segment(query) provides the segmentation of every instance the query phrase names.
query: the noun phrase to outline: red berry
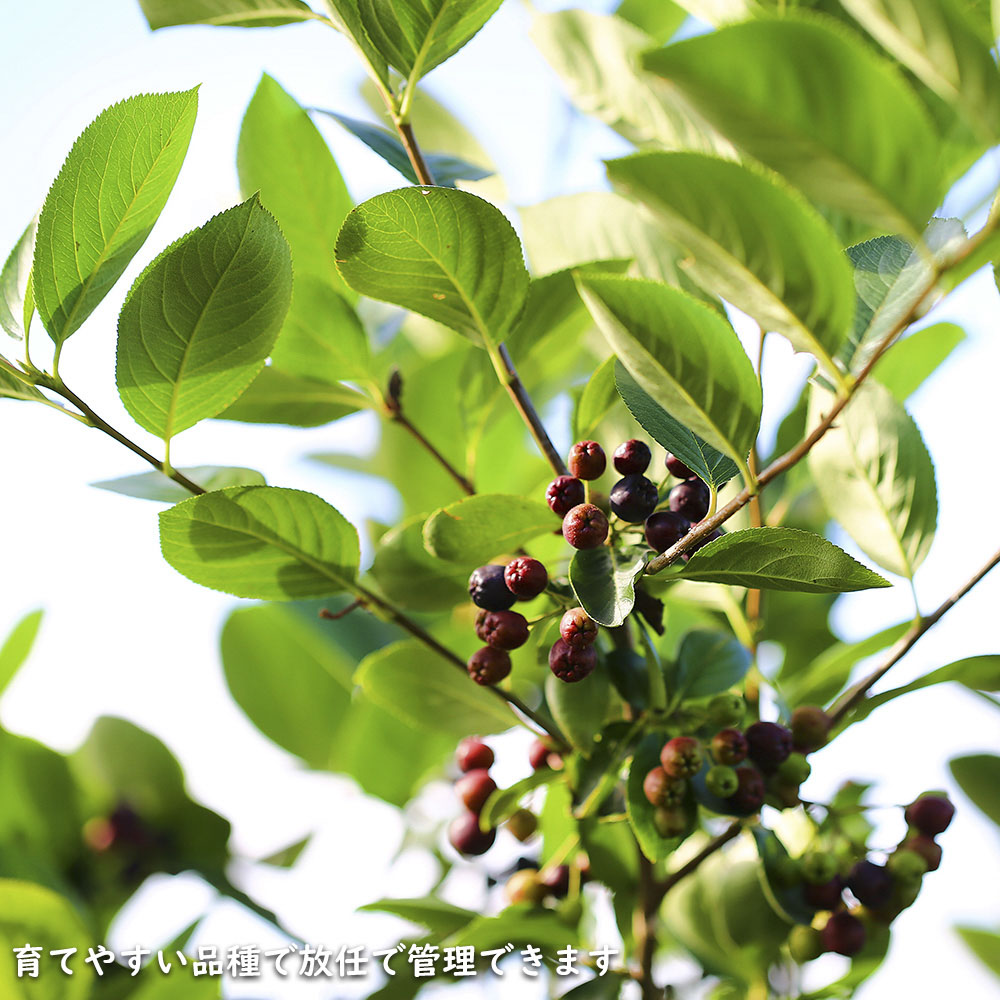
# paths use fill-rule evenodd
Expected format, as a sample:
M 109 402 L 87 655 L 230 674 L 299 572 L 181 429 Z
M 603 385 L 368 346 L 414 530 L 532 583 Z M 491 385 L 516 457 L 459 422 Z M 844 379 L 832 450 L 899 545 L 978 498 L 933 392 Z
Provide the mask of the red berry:
M 455 783 L 455 792 L 469 811 L 478 814 L 487 800 L 497 787 L 496 783 L 486 769 L 475 769 L 467 773 Z
M 529 749 L 528 759 L 530 764 L 535 771 L 550 767 L 550 757 L 558 758 L 558 756 L 546 742 L 539 738 L 534 740 Z
M 606 516 L 596 505 L 583 503 L 573 508 L 564 516 L 562 532 L 567 542 L 576 549 L 589 549 L 596 548 L 603 544 L 609 534 L 609 524 Z
M 495 759 L 493 750 L 487 745 L 476 737 L 467 737 L 460 742 L 456 751 L 456 762 L 461 772 L 467 772 L 478 769 L 489 769 L 493 764 Z
M 637 439 L 631 439 L 618 446 L 613 455 L 613 463 L 616 470 L 624 476 L 644 473 L 648 467 L 651 460 L 651 451 L 646 443 Z
M 676 778 L 686 778 L 697 774 L 702 765 L 703 757 L 701 747 L 698 741 L 692 737 L 680 736 L 672 739 L 665 744 L 660 753 L 660 758 L 663 769 L 670 776 Z
M 792 736 L 789 730 L 775 723 L 767 722 L 756 722 L 749 726 L 745 732 L 749 757 L 765 771 L 773 771 L 792 753 Z
M 822 708 L 815 706 L 799 706 L 792 713 L 790 721 L 790 727 L 794 744 L 796 748 L 805 753 L 811 752 L 820 748 L 826 744 L 831 724 L 830 718 Z
M 947 797 L 939 795 L 923 795 L 908 806 L 905 811 L 906 822 L 922 834 L 932 837 L 943 832 L 950 824 L 954 815 L 954 807 Z
M 468 661 L 467 666 L 468 673 L 476 683 L 483 685 L 494 685 L 508 676 L 511 670 L 511 663 L 509 655 L 506 651 L 488 646 L 484 646 L 475 652 Z
M 899 845 L 900 849 L 913 851 L 926 861 L 928 872 L 939 869 L 942 857 L 942 848 L 931 837 L 920 833 L 910 835 Z
M 720 764 L 732 766 L 740 763 L 745 760 L 748 752 L 747 740 L 739 730 L 731 728 L 727 728 L 719 731 L 713 738 L 710 745 L 711 752 L 715 760 Z
M 559 516 L 564 516 L 574 507 L 585 502 L 585 487 L 581 480 L 572 476 L 560 475 L 549 484 L 546 493 L 546 499 L 550 509 Z
M 471 812 L 465 812 L 450 823 L 448 835 L 451 845 L 462 855 L 477 856 L 486 853 L 496 840 L 496 829 L 483 832 L 480 828 L 478 815 Z
M 690 522 L 679 514 L 669 511 L 660 511 L 652 514 L 645 522 L 645 535 L 647 543 L 657 552 L 664 552 L 687 534 L 691 527 Z
M 701 479 L 691 478 L 672 488 L 668 496 L 669 509 L 681 515 L 692 522 L 697 522 L 704 518 L 708 512 L 710 501 L 710 493 L 708 487 Z
M 554 675 L 564 682 L 574 683 L 582 680 L 591 674 L 597 665 L 597 654 L 593 645 L 574 648 L 562 639 L 558 639 L 551 647 L 548 660 L 550 669 Z
M 856 917 L 845 911 L 841 911 L 832 915 L 821 932 L 823 945 L 826 951 L 831 951 L 849 957 L 858 953 L 865 945 L 867 934 L 863 923 Z
M 475 569 L 469 578 L 469 593 L 474 603 L 479 607 L 489 611 L 497 611 L 509 609 L 517 599 L 504 582 L 504 567 L 492 564 Z
M 671 453 L 667 453 L 665 460 L 665 464 L 668 471 L 674 477 L 685 480 L 694 478 L 694 473 L 680 460 Z
M 517 557 L 508 564 L 504 572 L 504 577 L 507 587 L 520 600 L 531 600 L 543 592 L 548 584 L 548 575 L 544 565 L 538 560 L 528 557 Z
M 527 622 L 523 615 L 512 611 L 496 611 L 487 613 L 480 626 L 477 622 L 476 634 L 490 646 L 502 650 L 512 650 L 520 647 L 527 641 L 529 634 Z
M 657 767 L 650 770 L 646 775 L 643 781 L 643 790 L 647 799 L 653 806 L 662 807 L 670 807 L 679 805 L 683 803 L 687 789 L 687 782 L 683 779 L 672 777 L 661 767 Z
M 643 522 L 653 513 L 659 501 L 656 484 L 638 473 L 624 477 L 613 486 L 609 496 L 611 511 L 622 520 L 631 523 Z
M 568 456 L 568 466 L 571 474 L 581 480 L 593 480 L 599 478 L 606 469 L 606 457 L 604 451 L 598 443 L 593 441 L 582 441 L 573 445 Z
M 598 636 L 598 626 L 586 613 L 583 608 L 578 607 L 567 610 L 560 620 L 559 630 L 562 639 L 573 648 L 581 648 L 592 644 Z
M 738 791 L 726 800 L 735 811 L 750 814 L 758 811 L 764 803 L 766 792 L 763 776 L 755 768 L 748 766 L 741 766 L 736 768 L 736 773 L 739 783 Z

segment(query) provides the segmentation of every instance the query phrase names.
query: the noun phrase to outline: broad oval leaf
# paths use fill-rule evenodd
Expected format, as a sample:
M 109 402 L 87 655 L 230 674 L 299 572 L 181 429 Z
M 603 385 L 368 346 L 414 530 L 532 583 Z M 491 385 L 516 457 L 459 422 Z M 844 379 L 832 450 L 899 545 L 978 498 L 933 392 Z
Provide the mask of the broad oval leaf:
M 463 909 L 446 902 L 434 896 L 420 898 L 383 899 L 358 907 L 359 912 L 380 912 L 389 913 L 408 921 L 424 927 L 434 934 L 448 937 L 480 917 L 478 912 Z
M 167 440 L 200 420 L 217 415 L 236 399 L 258 373 L 275 342 L 291 298 L 291 266 L 288 247 L 276 222 L 255 197 L 222 213 L 168 247 L 136 280 L 122 308 L 118 330 L 117 385 L 125 407 L 141 427 Z
M 428 551 L 440 559 L 464 565 L 477 566 L 496 556 L 513 552 L 523 544 L 558 527 L 553 514 L 545 504 L 522 497 L 502 494 L 479 494 L 463 499 L 438 510 L 427 519 L 423 531 L 424 542 Z
M 975 754 L 952 759 L 948 764 L 953 776 L 963 791 L 982 812 L 998 826 L 1000 826 L 1000 756 L 989 754 Z
M 139 0 L 139 4 L 151 29 L 188 24 L 198 24 L 240 27 L 271 27 L 319 18 L 302 0 Z
M 718 489 L 737 475 L 739 470 L 732 459 L 718 451 L 675 419 L 644 391 L 621 363 L 616 361 L 614 369 L 614 381 L 618 393 L 637 422 L 663 447 L 678 458 L 712 488 Z
M 450 734 L 454 736 L 498 733 L 516 725 L 516 717 L 495 690 L 478 685 L 461 670 L 414 639 L 394 643 L 369 655 L 360 663 L 353 679 L 373 702 L 419 729 Z
M 840 593 L 891 586 L 888 581 L 821 536 L 801 529 L 765 526 L 729 532 L 694 553 L 681 574 L 686 579 L 762 589 L 785 590 L 813 593 Z
M 899 403 L 903 404 L 950 355 L 966 338 L 965 330 L 953 323 L 943 322 L 921 328 L 895 343 L 879 360 L 872 376 L 882 385 L 888 389 Z
M 22 339 L 34 308 L 33 285 L 31 274 L 37 219 L 33 219 L 22 234 L 7 258 L 0 273 L 0 327 L 11 337 L 18 340 Z
M 742 471 L 757 434 L 761 410 L 761 390 L 752 366 L 731 326 L 710 308 L 675 288 L 645 280 L 587 274 L 578 279 L 583 299 L 618 358 L 643 390 L 665 410 L 718 450 L 730 456 Z
M 581 681 L 566 684 L 550 672 L 545 681 L 546 702 L 559 729 L 579 751 L 588 757 L 595 746 L 595 738 L 601 731 L 613 697 L 610 681 L 606 671 L 600 664 L 595 671 Z
M 179 172 L 189 144 L 197 109 L 197 90 L 132 97 L 104 110 L 76 141 L 48 193 L 38 219 L 32 273 L 33 292 L 40 318 L 57 347 L 76 331 L 112 287 L 146 239 L 163 208 Z
M 741 682 L 749 669 L 752 661 L 749 651 L 730 634 L 709 630 L 693 630 L 685 635 L 681 643 L 673 676 L 675 685 L 674 698 L 700 698 L 725 691 Z
M 620 549 L 611 546 L 603 545 L 593 549 L 581 549 L 574 554 L 569 569 L 569 579 L 578 600 L 589 616 L 599 624 L 609 627 L 619 627 L 632 610 L 635 600 L 635 581 L 644 569 L 649 553 L 645 547 L 631 547 Z
M 178 503 L 191 496 L 188 490 L 157 470 L 118 478 L 90 483 L 93 487 L 136 498 L 161 502 Z M 207 491 L 212 492 L 232 486 L 255 485 L 265 485 L 265 477 L 259 472 L 248 468 L 213 466 L 180 467 L 176 470 Z
M 217 419 L 253 423 L 278 424 L 301 427 L 311 427 L 324 425 L 371 406 L 371 398 L 344 384 L 317 380 L 289 373 L 270 365 L 263 368 L 242 394 L 229 406 L 216 415 Z
M 400 305 L 449 326 L 478 343 L 500 342 L 517 319 L 526 298 L 529 280 L 516 233 L 501 212 L 483 199 L 462 191 L 424 187 L 402 189 L 380 195 L 361 204 L 348 215 L 336 243 L 337 264 L 346 282 L 359 293 Z
M 626 803 L 628 819 L 643 854 L 654 863 L 663 859 L 674 851 L 683 838 L 664 838 L 658 832 L 653 819 L 655 810 L 643 791 L 643 781 L 648 771 L 660 766 L 660 753 L 665 741 L 663 735 L 649 734 L 640 742 L 630 763 L 626 787 Z
M 812 199 L 894 232 L 920 232 L 943 193 L 938 153 L 940 144 L 926 112 L 898 72 L 888 63 L 833 22 L 787 14 L 779 20 L 771 18 L 726 26 L 712 33 L 673 44 L 645 56 L 645 66 L 668 80 L 721 132 L 738 147 L 785 176 Z M 921 150 L 921 170 L 912 169 L 913 150 Z
M 277 600 L 322 596 L 350 589 L 356 576 L 360 557 L 357 530 L 334 508 L 310 492 L 267 486 L 237 486 L 191 498 L 159 514 L 161 549 L 168 563 L 193 582 L 240 597 Z
M 933 542 L 937 518 L 937 498 L 933 464 L 914 421 L 887 389 L 871 381 L 863 384 L 839 416 L 835 424 L 809 452 L 809 468 L 830 515 L 837 520 L 869 557 L 887 570 L 911 579 Z M 810 402 L 812 426 L 831 404 L 833 396 L 814 385 Z
M 647 152 L 606 163 L 610 181 L 638 199 L 657 215 L 672 241 L 688 254 L 683 267 L 702 285 L 754 318 L 764 330 L 779 332 L 796 348 L 814 355 L 828 373 L 841 377 L 832 359 L 850 329 L 854 308 L 854 292 L 851 269 L 830 226 L 795 192 L 761 170 L 702 154 L 682 152 Z

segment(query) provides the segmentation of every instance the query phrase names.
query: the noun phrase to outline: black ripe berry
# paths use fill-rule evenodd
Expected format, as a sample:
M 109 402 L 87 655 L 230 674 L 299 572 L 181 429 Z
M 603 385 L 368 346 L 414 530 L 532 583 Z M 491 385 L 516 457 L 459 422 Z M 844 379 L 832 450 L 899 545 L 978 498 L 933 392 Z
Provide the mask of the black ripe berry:
M 643 782 L 643 790 L 647 800 L 655 807 L 670 807 L 680 805 L 685 799 L 687 788 L 687 782 L 683 779 L 679 779 L 671 776 L 661 767 L 657 767 L 650 770 L 645 776 Z
M 648 544 L 658 553 L 665 551 L 682 538 L 690 530 L 691 524 L 687 519 L 672 511 L 660 511 L 649 516 L 645 523 L 645 537 Z
M 606 467 L 606 457 L 604 451 L 598 443 L 593 441 L 582 441 L 573 445 L 568 456 L 568 466 L 571 474 L 581 480 L 595 480 L 602 475 Z
M 496 837 L 495 829 L 484 832 L 480 829 L 478 814 L 470 812 L 465 812 L 450 823 L 448 835 L 451 844 L 461 855 L 476 856 L 484 854 L 494 844 Z
M 507 587 L 520 600 L 529 600 L 535 598 L 544 591 L 548 583 L 548 575 L 544 565 L 538 560 L 528 557 L 517 557 L 508 564 L 504 571 L 504 577 Z
M 597 654 L 593 645 L 574 648 L 562 639 L 558 639 L 551 647 L 548 660 L 550 669 L 555 676 L 561 680 L 570 683 L 581 681 L 592 673 L 597 663 Z
M 789 722 L 795 748 L 801 752 L 806 753 L 816 750 L 824 746 L 827 741 L 831 723 L 830 718 L 822 708 L 815 706 L 800 706 L 793 711 Z
M 680 736 L 672 739 L 665 744 L 660 753 L 661 764 L 665 772 L 673 778 L 686 778 L 696 775 L 702 766 L 703 756 L 699 741 L 692 737 Z
M 766 792 L 764 779 L 758 770 L 749 766 L 740 766 L 735 769 L 738 782 L 737 791 L 727 799 L 728 804 L 738 813 L 751 814 L 758 811 L 764 803 Z
M 626 475 L 612 487 L 609 498 L 611 511 L 621 519 L 630 523 L 636 523 L 644 521 L 653 513 L 659 501 L 656 484 L 640 474 Z
M 713 757 L 719 764 L 733 766 L 747 759 L 748 747 L 746 739 L 740 731 L 732 728 L 727 728 L 719 731 L 711 740 L 710 749 Z
M 574 507 L 584 502 L 585 498 L 585 488 L 583 482 L 578 478 L 567 475 L 560 475 L 549 484 L 546 493 L 546 500 L 550 508 L 559 516 L 563 516 Z
M 867 936 L 864 924 L 856 917 L 845 911 L 833 913 L 822 931 L 822 939 L 825 950 L 837 953 L 849 957 L 858 953 L 864 946 Z
M 520 647 L 527 641 L 529 634 L 527 622 L 523 615 L 512 611 L 492 611 L 486 612 L 481 622 L 477 621 L 476 635 L 490 646 L 502 650 L 512 650 Z
M 694 478 L 694 473 L 680 460 L 671 453 L 667 453 L 665 460 L 665 464 L 668 471 L 672 476 L 683 480 Z
M 456 762 L 461 772 L 467 772 L 478 769 L 489 769 L 493 764 L 495 759 L 493 750 L 487 745 L 476 737 L 467 737 L 460 742 L 456 751 Z
M 709 508 L 710 496 L 708 487 L 701 479 L 691 478 L 672 488 L 668 497 L 669 509 L 693 522 L 699 521 L 706 516 Z
M 767 722 L 756 722 L 747 728 L 745 734 L 748 746 L 748 755 L 763 771 L 773 771 L 792 753 L 792 736 L 789 730 L 775 723 Z
M 486 686 L 494 685 L 508 676 L 511 670 L 511 663 L 509 655 L 506 651 L 489 646 L 484 646 L 475 652 L 469 659 L 467 663 L 467 669 L 469 674 L 476 683 Z
M 835 876 L 824 883 L 816 884 L 805 882 L 802 886 L 802 894 L 806 903 L 816 909 L 833 911 L 838 909 L 842 904 L 842 896 L 843 884 L 839 876 Z
M 474 603 L 479 607 L 489 611 L 507 610 L 515 603 L 516 597 L 508 588 L 504 579 L 504 567 L 492 563 L 475 569 L 469 579 L 469 593 Z
M 905 818 L 908 824 L 913 827 L 920 833 L 932 837 L 944 831 L 950 824 L 954 814 L 954 807 L 946 796 L 928 794 L 920 797 L 905 809 Z
M 599 547 L 606 540 L 609 530 L 608 518 L 596 505 L 583 503 L 573 508 L 565 515 L 562 532 L 567 542 L 576 549 L 590 549 Z
M 890 902 L 893 886 L 892 877 L 886 868 L 866 860 L 860 860 L 853 866 L 846 880 L 846 886 L 861 904 L 871 909 L 877 909 L 885 906 Z
M 644 473 L 650 464 L 651 454 L 649 447 L 643 441 L 636 439 L 631 439 L 618 446 L 613 455 L 613 463 L 616 470 L 623 476 Z
M 494 780 L 485 769 L 476 769 L 468 772 L 455 783 L 455 792 L 469 811 L 474 813 L 479 814 L 488 798 L 496 790 L 497 786 Z
M 598 635 L 598 626 L 580 606 L 566 611 L 560 621 L 559 630 L 561 638 L 571 647 L 580 648 L 590 645 L 595 641 Z

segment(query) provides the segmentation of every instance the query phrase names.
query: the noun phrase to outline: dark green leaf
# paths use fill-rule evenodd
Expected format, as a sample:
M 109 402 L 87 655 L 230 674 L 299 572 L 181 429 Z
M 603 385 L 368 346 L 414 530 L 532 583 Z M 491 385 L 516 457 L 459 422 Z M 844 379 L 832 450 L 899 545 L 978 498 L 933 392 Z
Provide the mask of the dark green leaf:
M 589 756 L 608 714 L 613 695 L 607 671 L 600 665 L 589 676 L 578 682 L 565 683 L 550 673 L 545 682 L 546 702 L 561 732 L 567 736 L 574 747 Z
M 965 338 L 965 331 L 955 324 L 945 322 L 931 325 L 914 332 L 892 346 L 879 360 L 874 372 L 874 378 L 889 390 L 899 403 L 903 404 L 948 357 L 951 353 Z
M 11 337 L 18 340 L 22 339 L 34 307 L 31 274 L 37 219 L 33 219 L 10 252 L 0 272 L 0 327 Z
M 1 695 L 27 658 L 35 641 L 41 623 L 43 612 L 39 609 L 29 613 L 18 622 L 0 647 L 0 693 Z
M 423 898 L 403 899 L 382 899 L 357 908 L 362 912 L 378 912 L 389 913 L 426 928 L 431 934 L 447 936 L 457 932 L 480 916 L 477 912 L 458 907 L 432 896 Z
M 167 562 L 194 582 L 241 597 L 280 600 L 326 595 L 350 589 L 358 571 L 359 547 L 356 529 L 334 508 L 312 493 L 268 486 L 241 486 L 191 498 L 159 514 L 161 549 Z
M 186 24 L 200 24 L 242 27 L 267 27 L 294 23 L 318 18 L 302 0 L 138 0 L 151 29 Z
M 104 110 L 76 141 L 48 193 L 37 223 L 32 274 L 33 291 L 40 318 L 57 347 L 76 331 L 112 287 L 146 239 L 163 208 L 179 172 L 189 144 L 197 109 L 197 90 L 184 92 L 133 97 Z
M 327 424 L 372 405 L 371 398 L 343 384 L 320 381 L 282 371 L 272 365 L 263 368 L 242 394 L 233 403 L 218 414 L 217 419 L 254 423 L 281 424 L 302 427 L 313 427 Z
M 650 734 L 645 737 L 636 749 L 630 763 L 626 789 L 626 799 L 628 819 L 643 854 L 654 863 L 666 857 L 678 846 L 682 838 L 664 838 L 658 833 L 653 818 L 655 810 L 644 793 L 643 782 L 647 772 L 660 765 L 660 752 L 665 741 L 662 735 Z
M 648 551 L 645 547 L 618 548 L 603 545 L 593 549 L 581 549 L 574 554 L 569 570 L 569 579 L 578 600 L 589 616 L 602 625 L 610 627 L 620 626 L 631 611 L 635 601 L 634 582 L 642 572 L 648 557 Z
M 748 671 L 752 661 L 749 651 L 733 637 L 725 633 L 705 630 L 697 630 L 687 633 L 681 644 L 676 664 L 674 698 L 679 699 L 704 697 L 722 692 L 740 683 Z
M 955 929 L 966 944 L 973 952 L 996 976 L 1000 977 L 1000 934 L 979 928 L 958 925 Z
M 94 487 L 127 496 L 143 499 L 175 504 L 189 497 L 189 491 L 158 471 L 146 473 L 91 483 Z M 176 470 L 208 492 L 216 491 L 230 486 L 265 485 L 265 478 L 261 473 L 247 468 L 214 466 L 182 467 Z
M 952 759 L 949 763 L 951 773 L 969 799 L 990 819 L 1000 827 L 1000 757 L 989 754 L 976 754 Z

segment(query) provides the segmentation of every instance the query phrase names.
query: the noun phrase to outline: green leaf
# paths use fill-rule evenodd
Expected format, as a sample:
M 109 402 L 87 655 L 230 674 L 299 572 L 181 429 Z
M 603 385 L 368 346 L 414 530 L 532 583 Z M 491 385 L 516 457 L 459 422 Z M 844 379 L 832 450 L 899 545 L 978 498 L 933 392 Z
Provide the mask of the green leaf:
M 840 377 L 832 359 L 850 329 L 854 308 L 852 272 L 829 225 L 804 199 L 773 176 L 760 170 L 704 154 L 666 151 L 642 153 L 606 163 L 610 181 L 656 213 L 671 240 L 686 254 L 685 268 L 700 284 L 751 316 L 766 330 L 783 334 L 797 350 L 813 354 L 828 373 Z
M 174 504 L 182 501 L 190 496 L 188 490 L 158 471 L 153 471 L 104 481 L 92 482 L 91 486 L 126 496 Z M 248 468 L 215 466 L 182 467 L 176 470 L 209 492 L 220 490 L 230 486 L 265 485 L 265 478 L 261 473 Z
M 288 308 L 291 292 L 291 266 L 288 247 L 273 217 L 254 198 L 220 214 L 171 245 L 144 270 L 131 289 L 120 314 L 118 339 L 117 382 L 122 402 L 139 425 L 167 441 L 204 418 L 217 416 L 250 384 L 272 349 Z
M 17 340 L 23 339 L 34 308 L 31 274 L 37 219 L 32 219 L 8 256 L 0 273 L 0 326 L 8 335 Z
M 47 398 L 31 384 L 15 376 L 0 367 L 0 398 L 16 399 L 24 401 L 43 401 Z
M 138 0 L 151 29 L 187 24 L 199 24 L 241 27 L 269 27 L 316 19 L 317 15 L 301 0 Z
M 392 899 L 383 899 L 358 907 L 359 912 L 376 912 L 389 913 L 425 928 L 432 934 L 443 936 L 454 934 L 479 917 L 479 913 L 455 906 L 433 896 L 420 898 Z
M 975 754 L 952 759 L 949 763 L 951 773 L 968 798 L 995 824 L 1000 826 L 1000 757 L 990 754 Z
M 427 550 L 439 559 L 475 567 L 496 556 L 513 552 L 526 542 L 554 529 L 556 524 L 552 513 L 545 504 L 521 497 L 501 494 L 477 494 L 443 507 L 428 518 L 422 532 Z
M 503 339 L 522 309 L 529 283 L 516 234 L 503 214 L 488 202 L 465 192 L 440 188 L 405 188 L 371 198 L 352 211 L 343 225 L 337 243 L 337 264 L 347 283 L 358 292 L 405 307 L 453 328 L 477 343 L 496 343 Z
M 395 643 L 368 655 L 358 666 L 353 680 L 372 701 L 417 728 L 456 736 L 497 733 L 510 728 L 516 721 L 511 711 L 497 693 L 477 684 L 453 664 L 414 640 Z
M 561 681 L 550 672 L 545 681 L 546 702 L 561 732 L 566 735 L 574 747 L 588 757 L 595 745 L 595 738 L 601 731 L 614 696 L 606 669 L 599 665 L 589 676 L 578 682 L 568 683 Z
M 1000 77 L 988 43 L 981 40 L 977 27 L 971 22 L 961 4 L 952 0 L 844 0 L 843 6 L 884 48 L 949 105 L 957 109 L 977 133 L 985 146 L 994 144 L 1000 134 Z
M 351 589 L 358 570 L 359 546 L 356 529 L 334 508 L 312 493 L 268 486 L 240 486 L 191 498 L 159 514 L 161 547 L 165 559 L 175 569 L 196 583 L 240 597 L 281 600 L 327 595 Z
M 481 812 L 481 826 L 487 829 L 496 827 L 517 809 L 522 799 L 529 793 L 540 786 L 549 784 L 560 777 L 559 773 L 549 768 L 543 768 L 505 788 L 498 789 L 491 794 Z
M 655 810 L 644 793 L 643 782 L 647 772 L 660 765 L 660 753 L 665 741 L 662 735 L 649 734 L 640 742 L 630 763 L 626 787 L 626 803 L 628 819 L 642 852 L 646 858 L 655 863 L 670 855 L 683 838 L 664 838 L 657 831 L 653 818 Z
M 676 420 L 643 390 L 622 364 L 616 361 L 614 375 L 617 391 L 636 420 L 660 445 L 680 459 L 697 475 L 713 488 L 718 489 L 738 474 L 738 469 L 733 460 L 715 449 Z
M 732 636 L 722 632 L 706 630 L 695 630 L 686 634 L 679 649 L 674 679 L 674 699 L 700 698 L 725 691 L 741 682 L 749 669 L 752 659 L 747 649 Z
M 996 976 L 1000 977 L 1000 934 L 969 926 L 957 926 L 955 929 L 962 938 L 965 943 L 973 952 Z
M 346 385 L 321 381 L 288 373 L 271 366 L 264 367 L 245 391 L 229 406 L 217 415 L 217 419 L 254 423 L 279 424 L 301 427 L 311 427 L 324 425 L 371 406 L 371 399 Z
M 616 16 L 635 25 L 659 44 L 664 44 L 673 36 L 686 19 L 686 12 L 679 6 L 669 0 L 621 0 L 615 12 Z
M 801 529 L 765 526 L 730 532 L 713 541 L 692 555 L 681 575 L 686 579 L 762 589 L 789 590 L 810 593 L 841 593 L 891 586 L 888 581 L 821 536 Z
M 0 648 L 0 696 L 27 658 L 35 641 L 41 623 L 43 612 L 39 609 L 29 613 L 17 623 Z
M 809 468 L 830 515 L 836 519 L 870 558 L 889 571 L 911 578 L 930 548 L 936 528 L 937 504 L 934 468 L 915 422 L 887 390 L 873 381 L 862 385 L 831 428 L 813 447 L 808 456 Z M 810 405 L 812 426 L 832 402 L 832 395 L 814 385 Z
M 712 33 L 674 44 L 645 56 L 644 66 L 668 80 L 705 118 L 739 148 L 780 173 L 814 200 L 893 232 L 920 232 L 943 193 L 937 153 L 939 143 L 926 112 L 899 73 L 861 42 L 831 22 L 787 14 L 781 20 L 765 19 L 727 26 Z M 913 150 L 921 150 L 921 170 L 911 170 Z
M 602 544 L 599 548 L 578 550 L 573 556 L 569 569 L 569 579 L 574 592 L 581 605 L 590 617 L 599 624 L 609 627 L 619 627 L 631 611 L 635 601 L 635 581 L 644 569 L 649 552 L 645 547 L 637 546 L 620 549 Z
M 392 4 L 380 0 L 357 0 L 361 21 L 373 45 L 388 63 L 409 79 L 409 87 L 460 49 L 483 27 L 500 5 L 501 0 L 393 0 Z
M 589 438 L 596 430 L 601 421 L 605 418 L 619 398 L 616 382 L 616 373 L 617 359 L 612 355 L 596 368 L 577 399 L 573 410 L 572 425 L 573 439 L 577 441 Z
M 507 907 L 495 916 L 483 916 L 468 926 L 451 941 L 456 946 L 472 946 L 480 953 L 489 948 L 503 948 L 508 942 L 519 948 L 534 945 L 548 954 L 554 954 L 556 949 L 566 947 L 566 941 L 572 938 L 575 931 L 553 911 L 525 903 Z
M 741 469 L 746 469 L 746 458 L 757 435 L 761 409 L 761 394 L 754 370 L 731 326 L 712 310 L 681 291 L 646 280 L 585 275 L 579 279 L 581 295 L 619 360 L 645 392 L 669 413 L 717 449 L 729 455 Z
M 267 737 L 314 768 L 324 769 L 330 766 L 333 745 L 351 707 L 353 662 L 325 640 L 320 630 L 288 608 L 275 605 L 259 605 L 234 611 L 225 623 L 221 638 L 222 662 L 229 691 L 250 720 Z
M 303 852 L 309 845 L 312 838 L 310 834 L 262 858 L 258 859 L 257 863 L 280 869 L 291 869 L 301 856 Z
M 783 884 L 782 874 L 787 871 L 788 853 L 784 845 L 772 831 L 755 825 L 751 830 L 761 861 L 760 875 L 761 885 L 768 900 L 777 914 L 789 923 L 811 924 L 816 911 L 804 901 L 801 883 L 790 886 Z
M 33 292 L 40 318 L 57 347 L 76 331 L 112 287 L 146 239 L 163 208 L 179 172 L 189 144 L 197 109 L 197 90 L 133 97 L 104 110 L 76 141 L 48 193 L 38 219 L 32 271 Z
M 244 200 L 258 192 L 263 205 L 274 215 L 290 248 L 295 275 L 294 302 L 299 296 L 301 278 L 311 278 L 331 294 L 346 287 L 335 266 L 334 252 L 338 230 L 354 204 L 327 144 L 305 110 L 271 77 L 264 73 L 249 104 L 241 126 L 237 150 L 237 165 L 241 190 Z M 312 289 L 307 300 L 295 303 L 300 325 L 316 320 L 321 313 L 308 314 L 316 293 Z
M 889 390 L 899 403 L 903 404 L 947 358 L 966 336 L 962 328 L 952 323 L 944 322 L 931 325 L 916 331 L 894 344 L 879 360 L 873 374 L 874 378 Z

